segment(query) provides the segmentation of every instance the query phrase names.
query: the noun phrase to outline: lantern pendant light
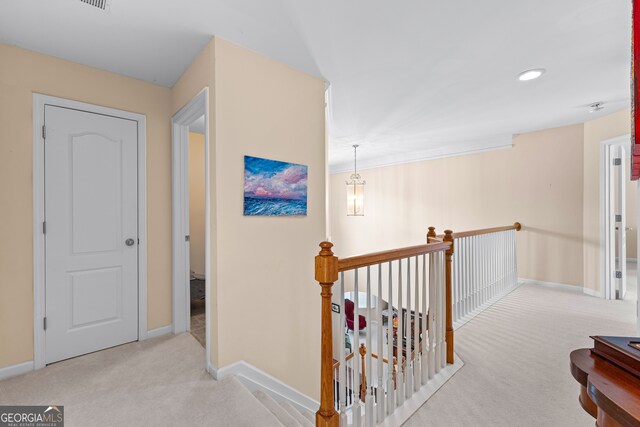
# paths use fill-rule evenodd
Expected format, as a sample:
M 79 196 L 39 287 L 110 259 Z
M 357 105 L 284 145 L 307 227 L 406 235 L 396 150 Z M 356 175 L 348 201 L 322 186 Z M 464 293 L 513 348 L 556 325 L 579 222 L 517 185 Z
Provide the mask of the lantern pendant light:
M 364 186 L 366 183 L 357 172 L 357 149 L 359 145 L 353 145 L 354 151 L 354 172 L 350 175 L 350 180 L 346 181 L 347 189 L 347 216 L 364 216 Z

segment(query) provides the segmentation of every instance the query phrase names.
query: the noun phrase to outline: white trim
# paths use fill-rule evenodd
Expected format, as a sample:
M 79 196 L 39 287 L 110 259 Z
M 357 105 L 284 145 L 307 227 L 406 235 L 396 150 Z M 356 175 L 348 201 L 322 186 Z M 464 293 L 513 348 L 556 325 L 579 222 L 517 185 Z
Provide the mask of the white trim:
M 172 284 L 173 305 L 172 314 L 174 335 L 188 331 L 190 326 L 190 292 L 189 245 L 184 241 L 189 229 L 188 166 L 188 138 L 189 124 L 204 115 L 205 145 L 205 306 L 205 337 L 206 359 L 205 366 L 209 366 L 211 358 L 211 344 L 209 339 L 211 331 L 211 264 L 210 183 L 209 88 L 205 87 L 172 117 L 172 267 L 173 271 Z
M 575 285 L 567 284 L 563 283 L 542 281 L 533 279 L 519 278 L 518 280 L 524 284 L 538 285 L 539 286 L 550 288 L 560 289 L 571 292 L 579 293 L 583 292 L 583 287 Z
M 158 337 L 172 333 L 173 327 L 170 323 L 169 325 L 168 325 L 150 330 L 148 330 L 146 335 L 147 339 L 150 339 Z
M 140 241 L 138 248 L 138 339 L 143 340 L 147 338 L 147 220 L 146 197 L 146 117 L 141 114 L 50 96 L 34 93 L 33 99 L 33 230 L 34 264 L 33 268 L 34 286 L 34 369 L 39 369 L 45 366 L 45 334 L 42 326 L 45 313 L 45 272 L 44 268 L 45 254 L 45 242 L 42 230 L 42 224 L 44 220 L 44 186 L 45 182 L 44 169 L 44 143 L 41 130 L 44 123 L 44 111 L 45 105 L 51 105 L 79 110 L 128 119 L 138 123 L 138 234 Z
M 368 159 L 358 159 L 358 170 L 360 171 L 377 168 L 418 162 L 466 155 L 513 148 L 513 135 L 509 134 L 507 135 L 498 135 L 491 138 L 480 140 L 441 144 L 439 147 L 423 150 L 416 150 L 380 157 Z M 353 163 L 349 160 L 329 165 L 329 171 L 331 175 L 351 171 Z M 334 140 L 330 140 L 330 145 L 334 144 Z M 354 142 L 352 141 L 349 146 Z
M 607 251 L 610 236 L 609 230 L 613 227 L 610 223 L 609 204 L 607 203 L 609 191 L 609 172 L 611 165 L 609 160 L 608 150 L 610 146 L 621 146 L 628 154 L 630 151 L 630 145 L 631 137 L 629 133 L 621 136 L 605 140 L 600 142 L 599 153 L 599 217 L 600 239 L 599 243 L 600 263 L 600 289 L 595 293 L 609 299 L 615 299 L 615 292 L 612 291 L 615 286 L 612 280 L 612 274 L 614 267 L 609 265 L 614 256 Z
M 602 298 L 602 292 L 600 291 L 580 286 L 562 283 L 554 282 L 549 282 L 531 279 L 524 279 L 522 278 L 518 280 L 524 284 L 528 284 L 540 286 L 550 288 L 559 289 L 565 291 L 576 293 L 582 293 L 594 297 Z
M 584 287 L 583 289 L 583 293 L 589 296 L 600 298 L 603 298 L 602 292 L 592 289 Z
M 0 381 L 6 379 L 27 373 L 34 370 L 34 361 L 24 362 L 19 364 L 11 365 L 6 367 L 0 368 Z
M 230 376 L 235 376 L 252 392 L 259 390 L 263 391 L 279 402 L 286 401 L 290 403 L 299 410 L 307 410 L 315 414 L 319 407 L 319 402 L 311 398 L 245 361 L 239 361 L 225 367 L 217 369 L 210 364 L 208 366 L 209 373 L 218 381 Z

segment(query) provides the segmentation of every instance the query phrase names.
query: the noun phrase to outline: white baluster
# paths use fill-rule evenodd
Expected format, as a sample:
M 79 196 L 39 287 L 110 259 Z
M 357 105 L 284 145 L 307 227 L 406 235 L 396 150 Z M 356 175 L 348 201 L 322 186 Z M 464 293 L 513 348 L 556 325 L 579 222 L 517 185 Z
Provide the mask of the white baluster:
M 428 352 L 427 326 L 428 318 L 427 295 L 428 290 L 427 273 L 427 258 L 423 253 L 422 260 L 423 269 L 422 274 L 422 332 L 421 355 L 421 384 L 424 385 L 427 383 L 429 376 L 428 359 L 429 361 Z
M 452 310 L 452 314 L 453 322 L 457 322 L 457 298 L 458 294 L 457 285 L 457 281 L 458 275 L 456 269 L 457 265 L 457 261 L 456 252 L 452 256 Z
M 464 237 L 464 245 L 463 249 L 464 253 L 465 283 L 465 294 L 464 313 L 465 317 L 469 312 L 470 310 L 471 286 L 472 276 L 471 272 L 470 253 L 470 237 Z
M 421 322 L 419 298 L 420 287 L 419 268 L 419 260 L 417 256 L 415 258 L 415 277 L 414 310 L 414 320 L 413 343 L 414 350 L 413 365 L 413 379 L 414 391 L 418 391 L 421 385 L 420 343 L 420 324 Z
M 440 261 L 439 263 L 440 267 L 441 299 L 440 297 L 441 305 L 440 314 L 441 336 L 440 334 L 441 340 L 440 346 L 441 357 L 440 355 L 441 368 L 446 368 L 446 358 L 447 350 L 445 341 L 446 321 L 446 296 L 445 291 L 446 287 L 445 264 L 445 254 L 444 250 L 439 252 L 440 257 Z
M 373 388 L 373 381 L 372 358 L 371 354 L 372 350 L 372 339 L 371 335 L 372 323 L 371 300 L 371 281 L 370 266 L 367 266 L 366 270 L 367 274 L 366 297 L 366 320 L 367 324 L 366 331 L 366 340 L 365 367 L 367 382 L 367 391 L 365 395 L 365 427 L 373 427 L 375 415 L 373 408 L 374 404 Z
M 385 418 L 385 394 L 383 382 L 383 372 L 384 368 L 383 357 L 383 328 L 381 303 L 382 299 L 382 264 L 378 264 L 378 288 L 377 297 L 378 297 L 376 309 L 377 315 L 377 355 L 378 353 L 377 364 L 377 414 L 376 420 L 378 424 Z
M 340 426 L 347 426 L 347 415 L 346 411 L 348 387 L 347 382 L 347 373 L 345 359 L 345 338 L 344 334 L 346 325 L 344 297 L 344 272 L 340 272 L 340 326 L 339 330 L 341 335 L 339 341 L 339 376 L 338 374 L 339 382 L 339 395 L 340 407 L 339 411 L 340 415 Z
M 430 379 L 434 377 L 435 373 L 435 359 L 436 355 L 435 348 L 436 323 L 435 318 L 435 313 L 437 309 L 436 298 L 436 290 L 437 286 L 436 279 L 436 255 L 433 253 L 429 253 L 429 292 L 428 327 L 428 342 L 429 346 L 428 359 L 428 378 Z
M 407 399 L 413 394 L 413 362 L 411 346 L 412 344 L 411 335 L 412 331 L 411 322 L 411 258 L 407 258 L 407 281 L 406 288 L 407 300 L 405 313 L 406 313 L 405 332 L 403 332 L 403 337 L 406 342 L 405 348 L 406 354 L 405 383 L 405 395 Z
M 434 283 L 435 285 L 435 302 L 434 306 L 435 310 L 435 318 L 436 318 L 434 327 L 435 331 L 435 374 L 439 372 L 441 364 L 441 337 L 442 333 L 441 328 L 442 292 L 440 278 L 441 265 L 440 264 L 440 252 L 437 252 L 435 258 L 434 269 L 436 274 Z
M 388 286 L 388 299 L 387 332 L 388 364 L 387 375 L 387 414 L 391 414 L 395 409 L 396 405 L 394 379 L 395 367 L 393 363 L 393 323 L 394 319 L 393 312 L 393 285 L 392 262 L 388 262 L 389 275 Z
M 404 403 L 405 393 L 405 383 L 403 363 L 403 345 L 402 334 L 404 322 L 403 305 L 402 266 L 402 260 L 398 260 L 398 321 L 396 351 L 398 362 L 398 372 L 396 380 L 397 385 L 396 389 L 397 405 L 400 406 Z
M 461 274 L 461 290 L 461 317 L 466 316 L 467 312 L 467 288 L 468 270 L 466 264 L 467 260 L 466 247 L 467 238 L 463 237 L 457 241 L 457 245 L 456 249 L 459 254 L 459 259 Z
M 354 394 L 353 415 L 354 424 L 359 427 L 361 423 L 360 396 L 360 373 L 359 352 L 360 343 L 359 336 L 359 300 L 358 277 L 358 269 L 354 269 L 354 274 L 354 331 L 354 345 L 353 349 L 354 355 L 353 359 L 354 373 L 353 390 Z

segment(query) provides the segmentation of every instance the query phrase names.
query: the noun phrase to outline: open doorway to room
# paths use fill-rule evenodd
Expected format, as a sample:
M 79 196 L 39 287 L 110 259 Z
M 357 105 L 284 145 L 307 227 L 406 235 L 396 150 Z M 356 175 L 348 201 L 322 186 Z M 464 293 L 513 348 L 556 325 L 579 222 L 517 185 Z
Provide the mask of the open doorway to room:
M 188 173 L 189 225 L 189 245 L 190 301 L 189 305 L 190 315 L 190 332 L 202 346 L 206 346 L 205 334 L 206 330 L 205 316 L 206 312 L 205 271 L 205 145 L 205 119 L 203 115 L 189 125 L 188 156 Z
M 206 366 L 208 366 L 211 351 L 209 338 L 210 324 L 210 225 L 209 177 L 208 98 L 208 89 L 206 88 L 175 114 L 172 120 L 172 163 L 173 269 L 173 333 L 190 332 L 194 337 L 206 350 Z

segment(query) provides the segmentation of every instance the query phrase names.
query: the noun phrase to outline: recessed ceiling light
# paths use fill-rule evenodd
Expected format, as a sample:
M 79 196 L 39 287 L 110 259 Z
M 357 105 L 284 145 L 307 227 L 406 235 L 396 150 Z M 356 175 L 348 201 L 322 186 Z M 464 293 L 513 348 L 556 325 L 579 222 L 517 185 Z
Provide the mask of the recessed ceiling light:
M 521 81 L 528 81 L 533 80 L 538 78 L 544 74 L 545 70 L 546 69 L 533 69 L 522 72 L 518 75 L 518 79 Z
M 605 103 L 601 102 L 596 102 L 590 105 L 589 104 L 590 109 L 589 112 L 592 113 L 599 111 L 605 108 L 603 105 Z

